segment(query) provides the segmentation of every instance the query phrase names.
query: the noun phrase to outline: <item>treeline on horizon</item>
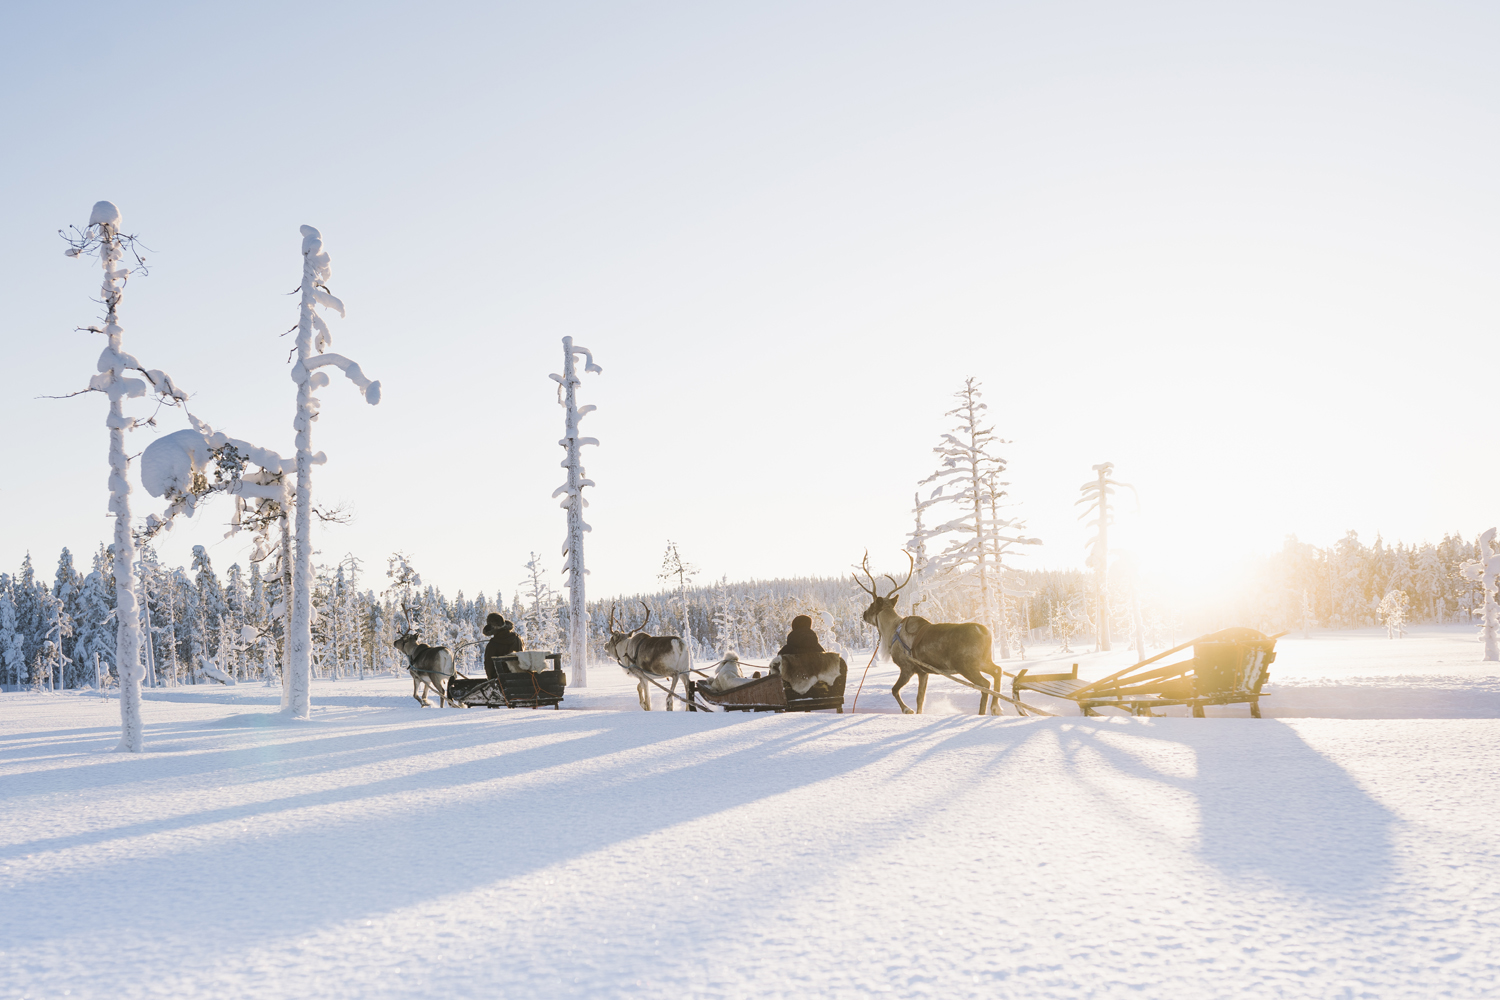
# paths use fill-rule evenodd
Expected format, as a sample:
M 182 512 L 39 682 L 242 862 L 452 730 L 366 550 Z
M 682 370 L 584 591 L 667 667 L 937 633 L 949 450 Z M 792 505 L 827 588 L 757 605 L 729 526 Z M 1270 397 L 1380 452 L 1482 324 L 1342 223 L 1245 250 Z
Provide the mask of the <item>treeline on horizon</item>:
M 1185 608 L 1146 588 L 1138 595 L 1143 644 L 1150 650 L 1233 623 L 1269 632 L 1310 628 L 1354 628 L 1380 624 L 1380 603 L 1391 592 L 1405 593 L 1412 622 L 1471 621 L 1484 604 L 1481 585 L 1460 572 L 1464 563 L 1479 557 L 1479 543 L 1454 534 L 1433 545 L 1363 544 L 1353 530 L 1333 545 L 1321 548 L 1289 537 L 1280 551 L 1258 563 L 1236 595 L 1212 607 Z M 534 559 L 507 602 L 502 593 L 447 597 L 438 586 L 389 587 L 377 594 L 358 559 L 318 567 L 314 597 L 314 667 L 317 677 L 330 678 L 399 673 L 406 664 L 391 644 L 408 625 L 428 644 L 449 646 L 461 672 L 479 673 L 485 617 L 496 610 L 512 620 L 530 648 L 560 648 L 565 642 L 568 608 Z M 284 654 L 281 582 L 233 563 L 221 577 L 200 545 L 189 567 L 165 568 L 149 545 L 143 547 L 138 584 L 147 646 L 148 684 L 163 685 L 218 679 L 279 681 Z M 651 633 L 690 635 L 697 660 L 712 661 L 732 649 L 751 659 L 774 655 L 796 614 L 810 614 L 827 647 L 868 651 L 876 634 L 861 618 L 869 599 L 847 576 L 701 584 L 588 602 L 590 659 L 603 662 L 611 610 L 619 627 L 638 625 L 649 607 Z M 0 683 L 5 687 L 93 687 L 97 670 L 107 685 L 113 675 L 115 642 L 113 560 L 109 547 L 98 547 L 85 573 L 65 547 L 49 580 L 37 571 L 29 554 L 15 573 L 0 573 Z M 1005 622 L 1012 649 L 1022 653 L 1028 645 L 1091 642 L 1097 620 L 1092 573 L 1082 570 L 1007 570 L 999 606 L 984 615 L 973 570 L 929 576 L 907 590 L 917 613 L 933 620 Z M 1130 586 L 1111 580 L 1107 603 L 1116 643 L 1135 641 Z

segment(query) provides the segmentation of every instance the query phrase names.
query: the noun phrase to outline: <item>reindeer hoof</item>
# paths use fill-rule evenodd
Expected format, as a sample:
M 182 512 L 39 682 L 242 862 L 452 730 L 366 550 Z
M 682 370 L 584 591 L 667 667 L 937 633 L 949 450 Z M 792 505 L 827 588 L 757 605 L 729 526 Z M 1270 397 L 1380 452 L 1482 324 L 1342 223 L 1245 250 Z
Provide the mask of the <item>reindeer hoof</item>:
M 903 708 L 903 714 L 915 714 L 914 710 L 910 708 Z

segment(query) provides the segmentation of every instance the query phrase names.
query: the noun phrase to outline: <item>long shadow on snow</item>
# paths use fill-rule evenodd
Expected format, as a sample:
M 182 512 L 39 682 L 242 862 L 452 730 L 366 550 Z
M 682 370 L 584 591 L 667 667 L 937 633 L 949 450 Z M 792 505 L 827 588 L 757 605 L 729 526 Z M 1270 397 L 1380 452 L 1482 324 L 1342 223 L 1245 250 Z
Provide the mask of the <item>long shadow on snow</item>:
M 1236 877 L 1264 877 L 1312 896 L 1355 897 L 1377 892 L 1388 883 L 1394 866 L 1392 840 L 1397 817 L 1365 792 L 1344 769 L 1307 744 L 1291 727 L 1270 719 L 1161 719 L 1149 724 L 1100 725 L 1069 718 L 1066 730 L 1058 733 L 1060 746 L 1074 758 L 1086 750 L 1096 753 L 1122 772 L 1181 789 L 1194 795 L 1199 811 L 1198 854 L 1225 874 Z M 1185 778 L 1164 773 L 1121 746 L 1120 739 L 1161 740 L 1190 746 L 1196 758 L 1196 776 Z
M 53 792 L 64 786 L 71 792 L 97 791 L 165 778 L 213 777 L 216 785 L 240 784 L 331 771 L 342 765 L 367 766 L 431 751 L 461 750 L 531 734 L 483 725 L 484 720 L 526 726 L 524 719 L 494 719 L 432 716 L 429 723 L 414 728 L 409 721 L 351 719 L 261 727 L 227 725 L 232 719 L 171 723 L 154 727 L 156 750 L 139 755 L 108 752 L 119 742 L 116 728 L 81 732 L 98 736 L 71 752 L 59 752 L 59 744 L 52 743 L 0 752 L 0 763 L 44 759 L 72 762 L 63 778 L 56 769 L 40 769 L 7 777 L 0 789 L 0 800 Z M 205 751 L 196 748 L 204 740 L 222 740 L 226 728 L 243 730 L 250 743 Z M 67 736 L 80 731 L 55 731 L 38 736 Z
M 560 713 L 548 730 L 581 730 L 587 734 L 555 744 L 330 791 L 223 808 L 19 847 L 6 854 L 95 846 L 125 837 L 234 821 L 244 826 L 240 836 L 223 828 L 143 857 L 116 850 L 106 878 L 141 890 L 98 900 L 94 889 L 101 874 L 86 859 L 77 871 L 27 880 L 14 888 L 19 905 L 1 923 L 12 940 L 63 933 L 82 916 L 71 908 L 87 904 L 90 926 L 99 931 L 145 926 L 214 926 L 219 934 L 294 933 L 366 913 L 383 912 L 538 869 L 878 763 L 899 750 L 881 743 L 847 743 L 815 755 L 798 755 L 794 767 L 776 759 L 812 734 L 835 730 L 847 720 L 810 718 L 780 721 L 778 734 L 767 740 L 756 722 L 705 717 L 571 716 Z M 255 834 L 255 820 L 308 806 L 365 802 L 380 795 L 417 790 L 433 793 L 418 809 L 405 802 L 397 809 L 322 818 L 295 833 Z M 507 776 L 522 779 L 523 787 L 472 787 Z M 557 779 L 537 785 L 534 771 L 551 768 Z M 252 766 L 255 748 L 233 750 Z M 468 790 L 460 800 L 440 793 Z M 583 762 L 582 774 L 566 769 Z

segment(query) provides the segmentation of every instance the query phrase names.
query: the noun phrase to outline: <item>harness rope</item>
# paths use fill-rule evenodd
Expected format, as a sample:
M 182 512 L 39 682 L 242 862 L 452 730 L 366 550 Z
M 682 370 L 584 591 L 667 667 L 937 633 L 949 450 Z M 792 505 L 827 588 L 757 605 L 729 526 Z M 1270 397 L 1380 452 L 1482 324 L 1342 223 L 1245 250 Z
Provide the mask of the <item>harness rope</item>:
M 861 680 L 858 686 L 855 697 L 851 706 L 850 714 L 856 714 L 858 699 L 862 690 L 863 684 L 870 668 L 872 666 L 879 649 L 879 641 L 872 651 L 871 657 L 862 675 Z

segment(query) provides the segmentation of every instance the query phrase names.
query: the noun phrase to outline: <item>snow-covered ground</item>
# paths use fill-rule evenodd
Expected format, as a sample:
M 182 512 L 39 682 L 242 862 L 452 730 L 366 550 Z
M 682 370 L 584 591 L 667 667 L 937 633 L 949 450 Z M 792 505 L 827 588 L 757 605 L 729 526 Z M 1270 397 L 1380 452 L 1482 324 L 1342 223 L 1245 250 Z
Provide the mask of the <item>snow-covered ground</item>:
M 315 684 L 313 721 L 287 724 L 275 712 L 279 692 L 257 685 L 147 691 L 147 754 L 117 754 L 118 704 L 85 695 L 0 695 L 0 995 L 8 997 L 810 997 L 1478 997 L 1500 995 L 1500 729 L 1495 672 L 1469 629 L 1419 629 L 1398 643 L 1369 632 L 1282 639 L 1268 709 L 1307 717 L 1326 704 L 1353 718 L 975 719 L 972 693 L 933 682 L 926 717 L 895 716 L 888 668 L 872 668 L 856 715 L 766 716 L 640 712 L 620 671 L 595 665 L 589 690 L 570 690 L 564 711 L 420 710 L 395 678 Z M 1119 651 L 1075 658 L 1086 677 L 1132 659 Z

